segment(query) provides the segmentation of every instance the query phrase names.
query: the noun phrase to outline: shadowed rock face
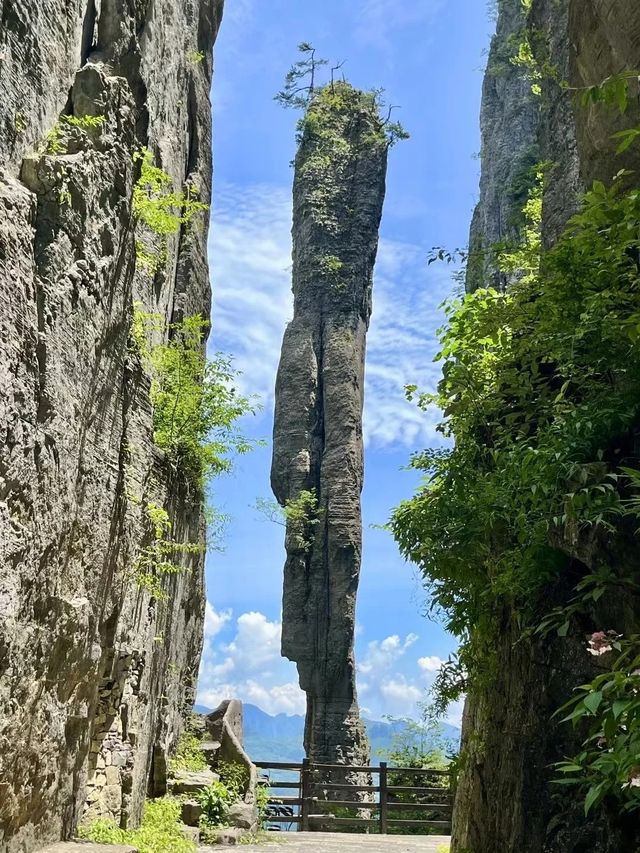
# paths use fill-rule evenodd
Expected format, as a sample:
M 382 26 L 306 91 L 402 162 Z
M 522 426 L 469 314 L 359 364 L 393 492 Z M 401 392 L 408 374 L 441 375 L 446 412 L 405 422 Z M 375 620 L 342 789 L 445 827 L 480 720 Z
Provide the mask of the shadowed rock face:
M 346 105 L 334 107 L 322 103 L 326 92 L 310 107 L 295 163 L 293 227 L 293 274 L 294 316 L 285 333 L 277 379 L 272 474 L 272 488 L 282 506 L 305 492 L 314 493 L 318 510 L 310 510 L 308 520 L 287 522 L 283 612 L 282 653 L 297 664 L 301 686 L 307 695 L 305 748 L 310 759 L 326 762 L 360 763 L 368 757 L 368 747 L 360 721 L 356 695 L 353 643 L 356 599 L 361 559 L 361 492 L 363 480 L 362 421 L 365 341 L 371 310 L 372 279 L 385 186 L 387 150 L 376 109 L 347 84 L 338 84 Z
M 15 0 L 0 5 L 0 301 L 0 851 L 22 851 L 70 836 L 82 816 L 107 815 L 125 824 L 137 822 L 151 776 L 161 790 L 166 758 L 192 702 L 202 641 L 204 598 L 202 553 L 181 556 L 185 570 L 166 580 L 167 601 L 152 600 L 134 581 L 136 559 L 150 540 L 145 506 L 152 502 L 167 509 L 176 541 L 204 543 L 201 491 L 187 483 L 154 446 L 148 377 L 128 345 L 134 302 L 170 321 L 197 312 L 208 315 L 210 298 L 206 258 L 206 226 L 187 228 L 169 240 L 166 267 L 154 277 L 136 267 L 132 206 L 136 149 L 148 147 L 179 190 L 189 179 L 208 202 L 211 182 L 209 92 L 212 68 L 210 53 L 223 9 L 220 0 Z M 46 137 L 63 114 L 104 117 L 99 130 L 68 132 L 61 150 L 44 153 Z
M 490 683 L 474 691 L 467 699 L 463 724 L 463 761 L 454 810 L 452 850 L 458 853 L 633 853 L 639 849 L 637 818 L 622 819 L 602 809 L 593 811 L 585 820 L 582 796 L 565 789 L 554 789 L 549 783 L 552 763 L 579 752 L 580 734 L 551 720 L 556 710 L 569 699 L 574 686 L 590 681 L 598 672 L 597 663 L 585 653 L 585 633 L 604 624 L 628 636 L 637 632 L 640 603 L 634 595 L 606 594 L 584 621 L 584 632 L 558 639 L 553 633 L 544 639 L 523 639 L 508 606 L 496 617 L 500 627 L 496 650 L 499 670 Z M 619 72 L 636 68 L 640 49 L 640 7 L 635 0 L 534 0 L 528 23 L 538 58 L 556 71 L 543 81 L 538 123 L 531 131 L 531 144 L 536 143 L 542 160 L 551 163 L 543 201 L 542 237 L 545 245 L 552 246 L 579 205 L 581 195 L 595 178 L 608 182 L 622 168 L 639 169 L 640 153 L 637 148 L 617 158 L 612 133 L 640 124 L 639 108 L 634 104 L 625 117 L 597 106 L 584 106 L 560 84 L 567 80 L 573 89 L 595 84 Z M 548 587 L 543 594 L 544 611 L 566 604 L 575 587 L 575 579 L 606 564 L 633 578 L 637 570 L 637 538 L 633 530 L 621 528 L 618 534 L 578 543 L 554 543 L 569 556 L 575 576 Z M 486 158 L 507 147 L 511 129 L 500 120 L 504 105 L 494 117 L 492 102 L 484 100 L 482 129 L 490 128 Z M 474 221 L 488 220 L 492 229 L 498 229 L 490 198 L 502 190 L 494 184 L 490 195 L 483 196 Z M 504 0 L 497 38 L 506 33 L 518 0 Z M 483 175 L 495 170 L 495 163 L 483 164 Z M 509 46 L 497 42 L 492 52 Z

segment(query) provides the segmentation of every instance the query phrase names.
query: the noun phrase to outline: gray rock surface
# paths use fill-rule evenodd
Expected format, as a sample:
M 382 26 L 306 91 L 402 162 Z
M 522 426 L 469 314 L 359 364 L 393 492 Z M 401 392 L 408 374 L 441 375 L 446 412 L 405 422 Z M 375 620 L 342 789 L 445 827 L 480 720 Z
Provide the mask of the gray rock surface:
M 501 0 L 496 32 L 492 39 L 483 86 L 481 114 L 481 172 L 479 201 L 473 215 L 469 243 L 470 256 L 467 271 L 467 290 L 472 291 L 481 286 L 496 286 L 502 289 L 507 283 L 505 274 L 497 270 L 490 248 L 499 242 L 517 240 L 522 219 L 522 210 L 531 181 L 531 170 L 539 160 L 538 133 L 540 102 L 533 94 L 530 81 L 524 73 L 522 67 L 514 64 L 519 45 L 523 41 L 526 24 L 525 14 L 521 0 Z
M 210 770 L 202 770 L 200 771 L 175 771 L 169 783 L 170 794 L 179 795 L 189 795 L 196 794 L 209 787 L 215 781 L 219 781 L 219 775 L 214 773 Z
M 195 827 L 199 827 L 199 822 L 202 812 L 202 808 L 198 800 L 187 800 L 182 803 L 181 819 L 183 823 L 188 826 Z
M 139 819 L 146 790 L 162 792 L 168 751 L 177 738 L 185 711 L 191 707 L 202 639 L 204 601 L 202 553 L 183 557 L 185 570 L 166 581 L 167 602 L 150 599 L 132 579 L 132 568 L 150 533 L 143 507 L 150 501 L 167 508 L 177 540 L 203 543 L 202 495 L 182 478 L 153 446 L 148 377 L 127 345 L 134 303 L 171 321 L 198 312 L 208 316 L 210 297 L 206 260 L 206 217 L 169 240 L 166 266 L 153 278 L 136 265 L 131 204 L 136 150 L 147 146 L 179 190 L 190 180 L 207 202 L 211 187 L 209 90 L 212 70 L 211 50 L 222 12 L 222 0 L 49 0 L 0 2 L 2 33 L 0 59 L 0 377 L 0 851 L 12 853 L 71 836 L 80 818 L 106 814 L 129 826 Z M 45 154 L 46 137 L 64 115 L 105 117 L 99 130 L 65 132 L 62 150 Z
M 229 807 L 226 819 L 230 826 L 251 831 L 255 831 L 258 826 L 258 811 L 256 805 L 243 802 L 238 802 Z
M 523 641 L 508 606 L 495 616 L 501 628 L 497 644 L 498 672 L 490 684 L 468 696 L 463 723 L 463 759 L 453 816 L 453 853 L 587 853 L 630 853 L 640 848 L 637 820 L 615 818 L 615 811 L 595 810 L 585 820 L 582 793 L 563 789 L 560 794 L 549 785 L 551 764 L 578 752 L 579 733 L 550 721 L 554 712 L 569 699 L 573 688 L 594 678 L 597 664 L 585 654 L 584 635 Z M 599 83 L 612 74 L 636 68 L 640 49 L 640 6 L 633 0 L 534 0 L 528 23 L 539 59 L 554 70 L 543 79 L 537 135 L 540 158 L 552 164 L 543 202 L 543 242 L 552 246 L 578 205 L 581 195 L 594 179 L 608 180 L 623 167 L 637 170 L 640 165 L 640 152 L 637 148 L 621 158 L 615 156 L 614 131 L 640 125 L 640 111 L 636 102 L 625 117 L 596 106 L 584 107 L 570 90 Z M 582 572 L 599 566 L 627 567 L 630 577 L 637 569 L 637 541 L 633 531 L 622 531 L 605 543 L 591 542 L 589 548 L 560 543 Z M 614 627 L 627 636 L 637 632 L 640 604 L 633 596 L 606 595 L 592 613 L 593 624 Z M 545 611 L 566 603 L 573 592 L 573 583 L 559 582 L 544 591 L 541 603 Z M 490 205 L 475 215 L 492 220 L 495 214 Z M 486 157 L 501 147 L 500 139 L 485 148 Z M 506 21 L 510 20 L 509 0 L 500 5 Z M 501 134 L 499 120 L 495 132 Z
M 293 276 L 294 316 L 285 333 L 277 379 L 273 455 L 271 478 L 274 494 L 282 506 L 306 490 L 317 498 L 317 512 L 309 513 L 308 523 L 288 520 L 284 580 L 282 653 L 297 664 L 301 688 L 307 693 L 305 747 L 308 757 L 320 762 L 357 764 L 368 759 L 368 750 L 358 712 L 353 648 L 355 609 L 361 558 L 361 492 L 363 476 L 362 419 L 365 341 L 371 310 L 372 279 L 385 186 L 387 148 L 367 142 L 373 127 L 371 114 L 363 110 L 357 123 L 337 111 L 330 129 L 335 141 L 328 143 L 307 130 L 301 141 L 295 163 L 293 228 Z M 318 155 L 327 157 L 331 167 L 324 173 L 316 168 Z M 321 261 L 333 257 L 338 272 L 332 276 Z M 317 198 L 325 200 L 319 212 Z
M 247 834 L 246 830 L 236 827 L 223 827 L 212 832 L 214 848 L 210 845 L 198 847 L 198 853 L 209 853 L 209 851 L 215 851 L 220 846 L 235 846 L 241 844 L 241 839 Z M 263 844 L 260 849 L 263 849 Z

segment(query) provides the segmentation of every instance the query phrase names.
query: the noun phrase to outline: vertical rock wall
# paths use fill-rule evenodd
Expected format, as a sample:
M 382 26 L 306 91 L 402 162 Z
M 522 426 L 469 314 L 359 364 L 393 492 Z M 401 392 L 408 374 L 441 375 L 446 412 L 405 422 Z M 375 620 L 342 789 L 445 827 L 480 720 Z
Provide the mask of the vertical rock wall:
M 354 643 L 355 610 L 361 558 L 361 492 L 363 480 L 362 420 L 365 341 L 371 310 L 372 279 L 385 186 L 387 147 L 376 108 L 347 84 L 335 84 L 339 94 L 333 105 L 319 94 L 307 112 L 295 165 L 293 229 L 293 274 L 294 316 L 285 333 L 277 380 L 272 477 L 273 492 L 283 506 L 306 491 L 314 494 L 318 505 L 305 523 L 290 519 L 287 526 L 283 608 L 282 654 L 297 663 L 301 687 L 307 694 L 305 748 L 309 758 L 322 762 L 359 764 L 368 759 L 368 748 L 360 720 L 355 688 Z
M 592 680 L 598 664 L 585 651 L 585 634 L 605 625 L 627 635 L 638 632 L 640 602 L 631 595 L 621 596 L 614 591 L 605 596 L 566 638 L 548 637 L 543 641 L 523 640 L 508 604 L 497 616 L 500 629 L 497 652 L 498 671 L 492 682 L 468 697 L 463 722 L 463 761 L 455 805 L 452 850 L 456 853 L 627 853 L 639 850 L 638 821 L 621 819 L 613 812 L 598 810 L 585 819 L 580 795 L 549 785 L 552 763 L 576 752 L 581 738 L 567 726 L 560 726 L 550 718 L 569 697 L 574 686 Z M 640 157 L 637 149 L 617 158 L 612 133 L 640 123 L 640 113 L 635 102 L 625 117 L 597 106 L 584 107 L 570 90 L 599 83 L 610 75 L 636 68 L 640 50 L 640 6 L 633 0 L 534 0 L 526 25 L 539 62 L 547 67 L 539 103 L 539 117 L 531 138 L 538 146 L 540 159 L 551 164 L 543 204 L 543 243 L 552 245 L 579 204 L 580 195 L 595 178 L 607 181 L 623 167 L 637 170 L 629 181 L 636 183 Z M 637 541 L 634 530 L 621 525 L 615 536 L 597 537 L 580 543 L 554 542 L 570 559 L 566 577 L 545 591 L 540 605 L 547 611 L 566 603 L 581 576 L 607 564 L 634 577 L 637 572 Z M 492 105 L 485 97 L 483 127 L 493 127 L 483 153 L 488 158 L 502 150 L 508 158 L 509 127 L 491 117 Z M 491 205 L 482 200 L 475 220 L 495 222 Z M 509 22 L 520 0 L 503 0 L 500 16 Z M 485 199 L 503 192 L 496 182 Z M 483 164 L 483 175 L 496 170 L 495 163 Z M 498 39 L 505 26 L 498 22 Z
M 133 153 L 146 146 L 179 190 L 188 180 L 208 202 L 211 188 L 211 137 L 209 95 L 212 68 L 211 51 L 222 13 L 222 0 L 0 0 L 0 422 L 0 851 L 11 853 L 71 835 L 82 816 L 108 815 L 125 825 L 138 821 L 150 776 L 159 779 L 193 696 L 202 640 L 204 598 L 202 553 L 183 557 L 184 571 L 165 580 L 166 601 L 153 600 L 133 580 L 135 561 L 151 537 L 145 507 L 152 502 L 167 509 L 177 541 L 204 543 L 203 495 L 180 476 L 153 444 L 148 376 L 128 341 L 135 302 L 170 321 L 198 312 L 208 316 L 210 299 L 206 257 L 206 215 L 169 240 L 167 264 L 154 276 L 136 266 L 132 189 L 138 172 Z M 61 150 L 45 142 L 63 115 L 104 117 L 101 127 L 91 130 L 67 128 Z
M 526 17 L 521 0 L 505 0 L 501 3 L 496 33 L 491 44 L 483 87 L 481 114 L 481 165 L 480 196 L 472 220 L 469 243 L 470 258 L 467 270 L 467 290 L 490 284 L 503 288 L 506 283 L 504 274 L 496 270 L 491 258 L 491 247 L 502 241 L 516 239 L 522 219 L 522 210 L 530 183 L 529 172 L 539 160 L 537 135 L 540 107 L 520 66 L 514 64 L 514 53 L 522 39 L 526 26 Z

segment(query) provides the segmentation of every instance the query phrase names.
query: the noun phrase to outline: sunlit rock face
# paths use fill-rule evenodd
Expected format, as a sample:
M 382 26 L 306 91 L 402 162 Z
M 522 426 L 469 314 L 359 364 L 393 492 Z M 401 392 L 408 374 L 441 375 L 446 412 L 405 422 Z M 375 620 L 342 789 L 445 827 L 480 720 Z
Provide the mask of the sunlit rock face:
M 312 133 L 304 134 L 295 163 L 293 230 L 293 274 L 294 316 L 285 333 L 277 379 L 272 476 L 273 491 L 281 505 L 307 491 L 314 495 L 318 505 L 309 524 L 289 521 L 286 539 L 287 554 L 284 583 L 282 652 L 297 664 L 301 687 L 307 694 L 305 746 L 308 757 L 319 762 L 359 764 L 367 761 L 369 752 L 359 714 L 355 686 L 354 644 L 355 610 L 361 559 L 362 532 L 360 496 L 363 482 L 362 422 L 365 342 L 372 306 L 372 279 L 385 186 L 387 146 L 367 141 L 374 130 L 371 115 L 364 112 L 357 117 L 337 114 L 329 130 L 334 136 L 330 151 L 322 153 Z M 334 156 L 337 171 L 318 179 L 317 156 Z M 319 210 L 317 202 L 324 197 L 327 204 Z
M 501 631 L 497 645 L 498 670 L 491 682 L 468 697 L 463 722 L 463 760 L 454 812 L 452 852 L 466 853 L 634 853 L 640 843 L 636 818 L 621 819 L 603 809 L 585 818 L 581 795 L 549 784 L 552 763 L 577 753 L 582 739 L 568 725 L 560 726 L 551 716 L 570 696 L 574 686 L 590 681 L 598 673 L 586 650 L 585 633 L 594 626 L 614 627 L 627 635 L 637 633 L 640 616 L 640 603 L 631 595 L 613 595 L 604 598 L 586 619 L 583 633 L 561 639 L 551 635 L 544 640 L 523 641 L 507 604 L 497 616 Z M 608 76 L 637 68 L 640 51 L 640 6 L 633 0 L 534 0 L 526 23 L 539 60 L 547 64 L 549 73 L 542 79 L 537 121 L 529 139 L 550 166 L 544 194 L 542 233 L 544 244 L 551 247 L 579 205 L 581 195 L 596 178 L 608 182 L 621 168 L 640 168 L 638 148 L 616 157 L 613 132 L 640 125 L 640 113 L 634 101 L 626 115 L 583 103 L 571 90 L 602 82 Z M 604 564 L 626 570 L 631 577 L 637 570 L 637 540 L 632 530 L 612 538 L 591 537 L 589 541 L 555 543 L 571 557 L 576 576 L 549 587 L 544 594 L 545 610 L 566 603 L 579 577 Z M 483 110 L 484 158 L 499 157 L 508 144 L 510 128 L 501 120 L 509 106 L 498 104 L 486 99 L 486 83 Z M 490 221 L 486 233 L 500 233 L 494 210 L 500 210 L 485 189 L 473 223 Z M 509 35 L 520 0 L 502 0 L 497 39 Z M 483 162 L 483 176 L 492 175 L 496 164 Z M 499 42 L 493 44 L 492 53 L 513 48 Z
M 71 835 L 82 817 L 109 816 L 126 825 L 138 821 L 146 790 L 162 790 L 167 754 L 191 705 L 202 642 L 204 600 L 202 552 L 182 557 L 184 570 L 166 581 L 166 601 L 152 600 L 134 580 L 136 562 L 150 535 L 144 508 L 150 501 L 167 509 L 178 542 L 205 543 L 201 493 L 183 479 L 153 445 L 149 381 L 129 345 L 134 302 L 170 321 L 210 309 L 205 224 L 169 238 L 166 269 L 154 276 L 136 267 L 131 191 L 139 168 L 133 153 L 146 146 L 179 189 L 189 179 L 207 202 L 211 187 L 211 130 L 209 96 L 212 69 L 211 50 L 223 11 L 220 0 L 15 0 L 0 5 L 2 37 L 0 60 L 0 522 L 0 851 L 24 851 Z M 45 140 L 63 115 L 104 117 L 98 130 L 67 133 L 62 151 Z
M 471 256 L 467 271 L 467 290 L 472 291 L 480 287 L 491 285 L 503 288 L 507 283 L 505 275 L 497 270 L 491 256 L 491 247 L 498 243 L 515 238 L 522 220 L 522 209 L 526 200 L 530 170 L 540 160 L 537 135 L 540 107 L 521 66 L 514 64 L 514 53 L 522 39 L 527 17 L 520 0 L 506 0 L 501 4 L 496 33 L 491 43 L 483 85 L 481 116 L 481 165 L 480 196 L 472 220 L 469 242 Z

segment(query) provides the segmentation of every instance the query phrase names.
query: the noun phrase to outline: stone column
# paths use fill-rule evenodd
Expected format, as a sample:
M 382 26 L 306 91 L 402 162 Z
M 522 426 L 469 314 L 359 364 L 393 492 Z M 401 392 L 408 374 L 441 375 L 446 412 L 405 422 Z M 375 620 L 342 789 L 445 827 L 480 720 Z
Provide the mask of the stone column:
M 300 126 L 300 142 L 295 162 L 293 229 L 293 274 L 294 316 L 285 333 L 276 387 L 272 488 L 281 506 L 292 505 L 303 512 L 288 513 L 284 583 L 282 653 L 297 664 L 301 686 L 307 695 L 305 747 L 309 759 L 320 762 L 356 764 L 368 761 L 369 749 L 359 715 L 355 683 L 354 644 L 355 609 L 361 560 L 362 527 L 360 498 L 363 481 L 362 423 L 365 343 L 371 310 L 372 280 L 385 187 L 388 138 L 375 98 L 342 82 L 316 91 Z

